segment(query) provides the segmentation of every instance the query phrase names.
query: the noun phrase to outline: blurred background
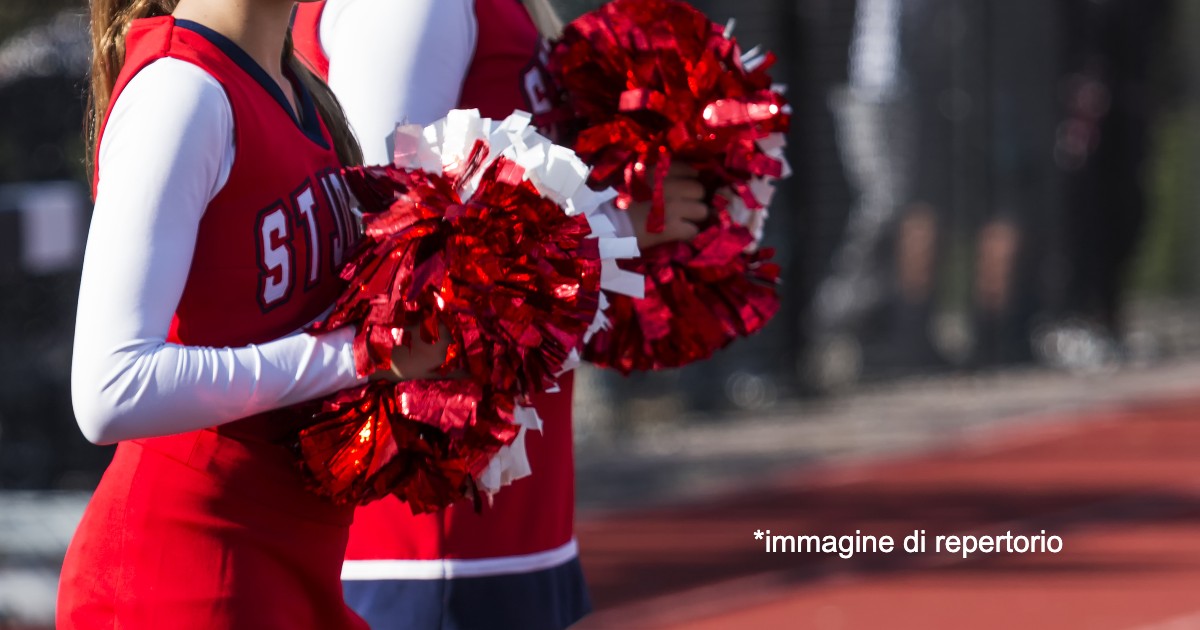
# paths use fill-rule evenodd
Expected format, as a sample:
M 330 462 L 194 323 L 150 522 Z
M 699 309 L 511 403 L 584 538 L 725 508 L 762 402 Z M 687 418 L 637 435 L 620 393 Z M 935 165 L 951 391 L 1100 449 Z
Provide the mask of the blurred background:
M 1200 160 L 1200 3 L 1160 0 L 698 0 L 692 3 L 720 23 L 732 17 L 744 49 L 760 44 L 780 57 L 773 75 L 788 87 L 795 113 L 788 154 L 796 174 L 780 186 L 766 234 L 784 268 L 783 309 L 765 331 L 692 368 L 629 378 L 585 370 L 576 400 L 581 540 L 599 611 L 588 627 L 697 627 L 728 612 L 763 604 L 743 598 L 709 611 L 720 598 L 669 599 L 742 580 L 721 592 L 762 592 L 764 574 L 789 584 L 778 595 L 823 587 L 829 575 L 878 575 L 879 567 L 848 564 L 793 573 L 795 561 L 767 561 L 744 527 L 731 524 L 680 544 L 729 545 L 722 556 L 696 560 L 708 547 L 671 550 L 677 531 L 721 514 L 775 515 L 778 531 L 801 527 L 800 515 L 824 514 L 824 526 L 903 520 L 933 530 L 947 510 L 958 510 L 962 527 L 1044 516 L 1042 504 L 1114 504 L 1116 513 L 1128 513 L 1117 479 L 1099 495 L 1026 496 L 1055 476 L 1049 469 L 1000 499 L 984 480 L 939 495 L 927 487 L 921 509 L 883 509 L 875 491 L 761 495 L 760 502 L 716 507 L 852 464 L 868 485 L 872 475 L 904 476 L 900 469 L 861 469 L 861 462 L 898 461 L 966 449 L 975 464 L 993 456 L 974 451 L 982 434 L 1042 443 L 1045 426 L 1088 431 L 1190 416 L 1193 407 L 1160 407 L 1192 392 L 1200 376 L 1200 257 L 1196 165 Z M 70 350 L 82 252 L 90 211 L 81 140 L 90 45 L 84 6 L 79 0 L 5 0 L 0 19 L 0 342 L 0 628 L 43 628 L 51 618 L 58 561 L 112 450 L 88 445 L 75 427 L 69 396 Z M 1140 462 L 1196 461 L 1170 424 L 1141 437 Z M 800 627 L 985 627 L 972 624 L 872 625 L 827 602 L 804 610 Z M 1033 604 L 1021 627 L 1108 627 L 1046 616 Z M 1195 515 L 1196 501 L 1169 494 L 1166 513 Z M 1112 461 L 1114 436 L 1085 453 L 1089 463 Z M 660 543 L 630 546 L 631 526 L 659 532 Z M 593 0 L 559 0 L 567 18 L 600 5 Z M 662 588 L 648 590 L 629 579 L 650 570 Z M 702 601 L 702 613 L 680 617 L 677 609 Z M 1199 615 L 1176 627 L 1200 629 Z M 1027 455 L 1063 461 L 1051 450 Z M 771 512 L 783 501 L 799 512 Z

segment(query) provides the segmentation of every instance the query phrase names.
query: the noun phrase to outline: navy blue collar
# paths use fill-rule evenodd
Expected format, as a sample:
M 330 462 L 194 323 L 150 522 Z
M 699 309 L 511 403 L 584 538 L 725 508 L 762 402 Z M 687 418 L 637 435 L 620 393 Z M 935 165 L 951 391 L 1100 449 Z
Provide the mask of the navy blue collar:
M 174 25 L 194 32 L 203 37 L 219 49 L 265 89 L 271 95 L 309 139 L 323 148 L 329 148 L 321 130 L 320 120 L 313 97 L 302 81 L 293 76 L 285 63 L 284 71 L 293 86 L 301 111 L 301 116 L 297 115 L 282 89 L 252 57 L 231 40 L 208 27 L 190 20 L 176 19 Z

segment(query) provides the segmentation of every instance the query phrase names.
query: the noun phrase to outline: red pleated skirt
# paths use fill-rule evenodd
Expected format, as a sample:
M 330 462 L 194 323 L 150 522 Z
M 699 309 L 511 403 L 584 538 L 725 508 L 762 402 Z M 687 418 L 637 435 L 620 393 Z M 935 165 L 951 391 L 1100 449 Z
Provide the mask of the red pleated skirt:
M 121 443 L 85 513 L 68 550 L 61 577 L 57 611 L 58 629 L 187 630 L 255 629 L 319 630 L 364 629 L 368 626 L 344 604 L 339 576 L 353 510 L 332 505 L 305 490 L 291 454 L 284 446 L 231 431 L 210 429 L 181 435 Z

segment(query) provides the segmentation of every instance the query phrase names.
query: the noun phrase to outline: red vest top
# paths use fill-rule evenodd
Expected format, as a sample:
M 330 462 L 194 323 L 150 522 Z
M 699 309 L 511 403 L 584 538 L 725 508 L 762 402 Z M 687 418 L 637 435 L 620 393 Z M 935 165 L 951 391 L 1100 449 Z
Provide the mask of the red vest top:
M 264 342 L 290 334 L 314 319 L 335 300 L 346 284 L 336 276 L 347 245 L 356 233 L 346 189 L 339 175 L 340 164 L 310 94 L 297 82 L 295 86 L 303 122 L 296 121 L 281 89 L 249 56 L 222 36 L 201 25 L 167 16 L 135 21 L 128 34 L 126 59 L 110 101 L 115 103 L 130 80 L 143 68 L 164 56 L 187 61 L 208 72 L 224 87 L 233 115 L 235 157 L 227 182 L 206 208 L 199 227 L 191 269 L 173 321 L 169 341 L 190 345 L 235 346 Z
M 190 271 L 171 325 L 168 342 L 204 346 L 239 346 L 275 340 L 302 328 L 330 306 L 346 285 L 336 274 L 348 245 L 358 238 L 347 189 L 340 175 L 340 163 L 310 94 L 300 83 L 293 81 L 302 116 L 297 121 L 282 90 L 245 52 L 221 35 L 197 23 L 165 17 L 137 20 L 132 24 L 126 42 L 126 59 L 113 92 L 113 104 L 136 73 L 155 61 L 167 57 L 186 61 L 204 70 L 223 86 L 232 111 L 235 155 L 227 183 L 209 203 L 200 222 Z M 142 440 L 142 446 L 172 455 L 220 479 L 236 480 L 238 488 L 287 509 L 335 521 L 349 522 L 349 514 L 305 490 L 293 457 L 281 441 L 308 417 L 291 409 L 280 409 L 206 430 Z

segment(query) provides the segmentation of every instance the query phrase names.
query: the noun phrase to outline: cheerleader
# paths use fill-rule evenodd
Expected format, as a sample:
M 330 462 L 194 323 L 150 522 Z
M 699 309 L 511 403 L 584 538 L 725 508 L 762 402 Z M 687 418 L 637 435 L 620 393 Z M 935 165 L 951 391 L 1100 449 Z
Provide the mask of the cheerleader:
M 535 397 L 537 412 L 545 421 L 545 432 L 528 436 L 527 449 L 533 475 L 505 488 L 480 514 L 466 501 L 435 514 L 414 516 L 406 505 L 390 498 L 357 509 L 342 574 L 347 601 L 377 629 L 558 629 L 572 625 L 591 610 L 574 539 L 574 472 L 571 424 L 571 378 L 567 375 L 559 392 Z M 369 164 L 391 162 L 390 138 L 398 122 L 428 124 L 455 108 L 476 108 L 486 117 L 501 119 L 518 110 L 540 113 L 549 107 L 542 35 L 556 36 L 562 26 L 546 0 L 345 0 L 301 4 L 293 25 L 298 52 L 318 74 L 325 75 L 344 107 Z M 703 188 L 691 173 L 680 171 L 665 184 L 667 226 L 660 234 L 644 230 L 649 203 L 610 215 L 625 234 L 637 234 L 640 247 L 694 237 L 697 223 L 708 217 Z
M 57 628 L 238 629 L 320 630 L 367 627 L 344 603 L 339 577 L 352 512 L 308 494 L 283 438 L 304 418 L 285 407 L 362 383 L 355 369 L 350 328 L 315 336 L 298 331 L 329 307 L 344 287 L 336 274 L 340 260 L 356 239 L 357 228 L 338 169 L 362 157 L 332 94 L 292 56 L 288 32 L 292 0 L 93 0 L 92 133 L 95 207 L 82 275 L 72 373 L 72 395 L 79 426 L 91 442 L 119 445 L 70 545 L 60 579 Z M 383 378 L 424 377 L 444 359 L 445 347 L 420 345 L 399 352 Z

